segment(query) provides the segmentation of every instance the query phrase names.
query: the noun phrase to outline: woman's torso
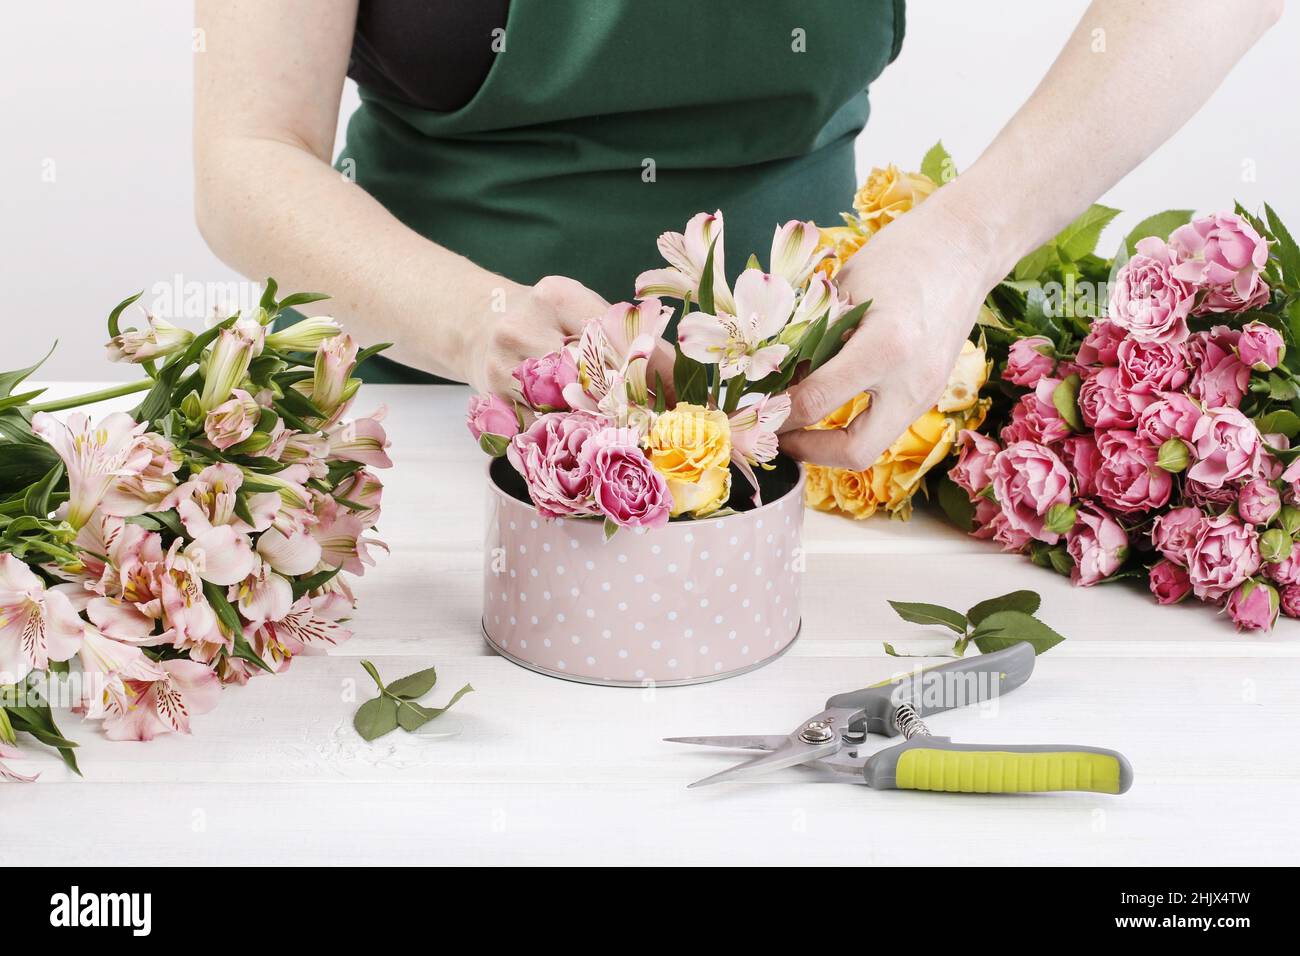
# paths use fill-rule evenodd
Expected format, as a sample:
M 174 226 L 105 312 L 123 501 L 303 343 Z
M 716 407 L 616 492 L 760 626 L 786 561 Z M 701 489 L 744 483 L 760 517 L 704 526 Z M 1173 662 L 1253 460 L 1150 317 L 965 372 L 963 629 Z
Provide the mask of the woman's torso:
M 853 194 L 853 141 L 868 117 L 867 87 L 897 52 L 903 33 L 903 0 L 710 0 L 486 0 L 474 6 L 409 0 L 362 0 L 351 72 L 360 85 L 362 105 L 351 120 L 339 167 L 415 231 L 516 282 L 529 283 L 554 272 L 575 277 L 612 301 L 632 298 L 636 274 L 660 264 L 654 240 L 665 230 L 679 230 L 693 212 L 721 208 L 726 216 L 728 274 L 735 275 L 751 252 L 765 260 L 775 225 L 794 217 L 832 223 Z

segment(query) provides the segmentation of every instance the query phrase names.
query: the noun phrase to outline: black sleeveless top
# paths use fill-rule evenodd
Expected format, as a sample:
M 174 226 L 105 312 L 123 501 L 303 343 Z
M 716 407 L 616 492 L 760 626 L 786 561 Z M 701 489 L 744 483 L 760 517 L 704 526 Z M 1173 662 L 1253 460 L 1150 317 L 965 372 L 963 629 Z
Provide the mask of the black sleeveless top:
M 510 0 L 360 0 L 348 74 L 358 84 L 378 94 L 423 109 L 446 113 L 464 106 L 480 88 L 493 62 L 493 31 L 505 28 Z

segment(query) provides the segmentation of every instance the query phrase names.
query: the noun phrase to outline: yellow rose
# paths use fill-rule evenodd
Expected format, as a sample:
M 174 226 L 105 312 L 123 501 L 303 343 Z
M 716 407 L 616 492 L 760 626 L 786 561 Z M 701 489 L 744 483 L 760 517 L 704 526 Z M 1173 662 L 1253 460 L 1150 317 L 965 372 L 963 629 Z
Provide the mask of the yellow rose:
M 860 393 L 848 402 L 828 415 L 821 421 L 806 427 L 810 430 L 826 430 L 846 428 L 857 416 L 868 408 L 871 396 L 867 393 Z
M 709 469 L 727 467 L 731 453 L 730 426 L 727 415 L 722 411 L 688 403 L 681 403 L 657 417 L 646 438 L 646 449 L 655 468 L 667 479 L 695 482 Z
M 937 187 L 933 181 L 922 173 L 903 173 L 892 164 L 884 169 L 873 168 L 867 180 L 858 191 L 854 198 L 853 205 L 858 214 L 862 230 L 868 235 L 872 235 L 930 195 Z
M 807 506 L 817 510 L 828 511 L 833 510 L 835 506 L 832 470 L 828 467 L 809 463 L 805 465 L 805 502 Z
M 871 479 L 873 496 L 892 516 L 905 517 L 910 515 L 912 498 L 927 473 L 947 457 L 951 451 L 958 432 L 958 422 L 934 409 L 914 422 L 890 447 L 873 466 Z
M 705 469 L 698 481 L 690 482 L 668 477 L 667 484 L 673 499 L 670 516 L 675 517 L 687 512 L 700 519 L 718 510 L 729 499 L 731 475 L 728 466 Z
M 878 503 L 872 488 L 872 468 L 861 472 L 834 467 L 831 471 L 831 487 L 835 505 L 843 512 L 859 520 L 867 518 L 875 513 Z
M 819 230 L 819 248 L 831 249 L 831 254 L 819 262 L 816 268 L 828 278 L 833 278 L 843 264 L 857 252 L 869 237 L 853 226 L 826 227 Z
M 936 406 L 939 411 L 944 412 L 964 411 L 975 406 L 981 389 L 987 381 L 990 368 L 984 349 L 967 340 L 963 344 L 963 348 L 951 373 L 946 387 Z
M 654 467 L 665 477 L 674 501 L 671 513 L 673 517 L 689 512 L 700 518 L 718 509 L 728 498 L 730 491 L 729 463 L 731 454 L 730 424 L 725 412 L 687 403 L 681 403 L 657 418 L 647 434 L 646 450 Z

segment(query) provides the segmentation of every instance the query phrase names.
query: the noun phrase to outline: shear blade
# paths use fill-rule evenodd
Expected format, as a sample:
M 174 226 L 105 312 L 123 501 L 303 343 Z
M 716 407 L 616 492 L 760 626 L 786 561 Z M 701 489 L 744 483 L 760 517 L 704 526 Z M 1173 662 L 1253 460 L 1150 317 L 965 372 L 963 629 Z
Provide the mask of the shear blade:
M 689 784 L 687 788 L 696 788 L 743 777 L 765 773 L 805 763 L 835 753 L 839 748 L 838 740 L 822 744 L 807 744 L 791 740 L 786 736 L 780 748 L 757 756 L 745 762 Z
M 774 751 L 787 742 L 787 735 L 724 735 L 722 736 L 696 736 L 663 738 L 668 742 L 717 747 L 722 748 Z

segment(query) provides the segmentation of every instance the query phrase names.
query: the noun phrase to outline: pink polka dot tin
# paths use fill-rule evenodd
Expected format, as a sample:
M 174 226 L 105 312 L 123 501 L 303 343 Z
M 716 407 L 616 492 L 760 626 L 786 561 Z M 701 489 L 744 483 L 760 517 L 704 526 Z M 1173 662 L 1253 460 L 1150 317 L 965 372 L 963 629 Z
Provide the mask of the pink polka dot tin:
M 498 459 L 489 469 L 489 508 L 485 549 L 483 631 L 492 648 L 515 663 L 547 675 L 588 683 L 622 686 L 667 685 L 706 682 L 740 674 L 767 663 L 787 650 L 800 630 L 804 472 L 794 463 L 782 460 L 784 493 L 752 510 L 721 517 L 672 522 L 659 530 L 622 529 L 607 542 L 599 519 L 544 519 L 531 506 L 503 489 L 496 476 L 509 484 L 508 464 Z

